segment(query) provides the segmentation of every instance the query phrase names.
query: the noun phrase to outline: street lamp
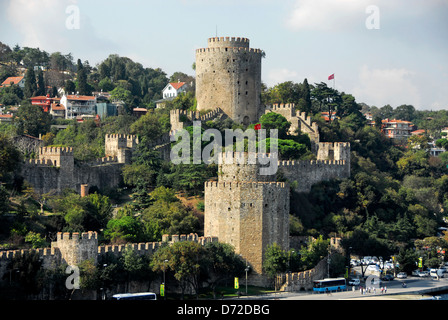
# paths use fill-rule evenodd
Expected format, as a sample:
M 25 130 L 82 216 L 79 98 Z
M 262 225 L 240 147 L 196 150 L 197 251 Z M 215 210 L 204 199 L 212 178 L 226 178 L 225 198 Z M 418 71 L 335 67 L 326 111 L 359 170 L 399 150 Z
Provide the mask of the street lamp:
M 166 258 L 164 261 L 163 274 L 163 278 L 164 294 L 164 300 L 166 300 L 166 293 L 165 278 L 166 265 L 165 265 L 168 261 Z
M 248 278 L 248 272 L 250 269 L 250 268 L 247 264 L 247 259 L 246 262 L 246 266 L 245 270 L 246 274 L 246 297 L 248 293 L 247 285 L 248 286 L 247 280 Z

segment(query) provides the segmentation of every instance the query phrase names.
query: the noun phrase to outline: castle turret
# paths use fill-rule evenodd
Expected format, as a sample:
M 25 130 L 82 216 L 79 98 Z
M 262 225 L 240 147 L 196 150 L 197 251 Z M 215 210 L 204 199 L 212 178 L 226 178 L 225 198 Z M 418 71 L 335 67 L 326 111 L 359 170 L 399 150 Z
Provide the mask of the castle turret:
M 260 99 L 261 93 L 261 61 L 263 53 L 262 50 L 249 48 L 249 39 L 245 38 L 216 37 L 208 39 L 208 47 L 196 50 L 196 88 L 197 110 L 212 110 L 220 107 L 224 113 L 237 123 L 248 124 L 258 121 L 261 111 L 260 112 L 261 103 Z
M 126 163 L 126 164 L 131 162 L 132 155 L 132 151 L 135 149 L 139 142 L 138 137 L 134 135 L 114 134 L 106 134 L 105 139 L 105 152 L 106 156 L 117 157 L 118 163 Z
M 241 153 L 226 152 L 219 156 L 218 182 L 205 182 L 205 200 L 204 233 L 205 237 L 217 237 L 220 242 L 228 243 L 234 246 L 237 254 L 241 254 L 251 267 L 253 272 L 249 281 L 253 284 L 263 285 L 262 268 L 266 248 L 275 242 L 284 250 L 289 250 L 289 186 L 285 183 L 275 181 L 275 175 L 267 176 L 260 174 L 260 170 L 263 166 L 264 160 L 277 161 L 276 157 L 270 158 L 271 154 Z
M 63 233 L 61 232 L 57 233 L 57 240 L 54 242 L 52 242 L 52 248 L 57 248 L 61 255 L 61 263 L 66 263 L 64 264 L 75 266 L 79 265 L 82 261 L 92 259 L 95 265 L 97 261 L 98 251 L 98 240 L 96 232 L 88 231 L 90 232 L 78 233 Z

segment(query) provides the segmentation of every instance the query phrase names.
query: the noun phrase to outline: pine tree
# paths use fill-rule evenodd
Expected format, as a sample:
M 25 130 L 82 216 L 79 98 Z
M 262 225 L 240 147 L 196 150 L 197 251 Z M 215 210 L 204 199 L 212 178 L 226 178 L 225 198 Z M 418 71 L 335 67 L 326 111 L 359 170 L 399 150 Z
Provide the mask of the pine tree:
M 45 85 L 43 74 L 42 70 L 39 69 L 37 76 L 37 90 L 36 95 L 41 96 L 45 95 L 46 94 Z
M 79 58 L 77 63 L 78 65 L 77 75 L 78 85 L 78 91 L 80 95 L 90 95 L 89 88 L 87 81 L 87 75 L 86 70 L 83 66 L 80 59 Z
M 301 112 L 303 112 L 310 113 L 312 105 L 311 100 L 310 88 L 307 80 L 306 77 L 301 87 L 301 98 L 300 98 L 298 107 Z
M 25 77 L 24 98 L 28 99 L 36 95 L 37 91 L 36 77 L 33 68 L 28 68 L 27 72 L 25 76 Z

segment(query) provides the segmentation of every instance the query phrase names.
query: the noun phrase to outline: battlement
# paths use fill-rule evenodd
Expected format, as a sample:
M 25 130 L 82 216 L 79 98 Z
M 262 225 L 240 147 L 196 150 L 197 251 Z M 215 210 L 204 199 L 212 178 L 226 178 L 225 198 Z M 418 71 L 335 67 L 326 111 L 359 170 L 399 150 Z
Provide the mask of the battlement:
M 236 37 L 213 37 L 208 39 L 208 47 L 249 47 L 250 42 L 248 38 Z
M 345 160 L 309 160 L 311 161 L 303 160 L 286 160 L 282 161 L 278 162 L 279 169 L 284 168 L 298 167 L 297 168 L 297 169 L 301 169 L 313 167 L 320 167 L 325 166 L 329 167 L 334 166 L 344 166 L 347 164 Z
M 172 244 L 177 242 L 190 241 L 198 243 L 202 245 L 204 245 L 207 243 L 216 242 L 218 241 L 217 237 L 200 237 L 195 233 L 191 233 L 187 235 L 171 235 L 171 236 L 166 234 L 162 236 L 162 242 L 166 242 Z
M 263 153 L 241 152 L 233 152 L 229 151 L 227 152 L 223 152 L 218 155 L 218 164 L 258 164 L 259 159 L 271 159 L 271 161 L 278 161 L 278 155 L 271 153 Z
M 224 190 L 229 190 L 233 188 L 249 188 L 254 189 L 268 187 L 286 188 L 287 187 L 287 183 L 283 182 L 274 182 L 268 181 L 264 182 L 222 182 L 212 181 L 208 181 L 206 182 L 205 183 L 205 188 L 208 188 Z
M 32 166 L 49 167 L 50 167 L 54 166 L 52 161 L 49 159 L 30 159 L 25 163 Z
M 105 141 L 106 145 L 109 143 L 114 142 L 118 142 L 119 146 L 122 147 L 134 148 L 139 142 L 139 138 L 135 135 L 115 134 L 106 134 L 105 137 Z
M 285 104 L 274 104 L 271 106 L 270 107 L 271 110 L 280 110 L 284 109 L 291 110 L 295 110 L 295 104 L 293 103 L 287 103 Z
M 54 248 L 39 248 L 37 249 L 28 249 L 14 250 L 0 251 L 0 260 L 4 260 L 2 259 L 8 260 L 12 259 L 16 257 L 23 256 L 30 253 L 35 252 L 41 257 L 48 257 L 52 256 L 56 254 L 56 249 Z
M 39 152 L 40 155 L 45 156 L 73 156 L 73 148 L 71 147 L 40 147 Z
M 259 55 L 263 54 L 263 50 L 259 49 L 244 47 L 211 47 L 207 48 L 202 48 L 196 49 L 196 54 L 198 55 L 212 53 L 230 53 L 228 52 L 237 53 L 248 53 L 259 54 Z
M 67 241 L 74 240 L 72 241 L 87 240 L 97 240 L 98 236 L 97 232 L 91 231 L 87 232 L 84 232 L 80 234 L 79 232 L 72 232 L 74 233 L 64 232 L 65 233 L 59 232 L 57 234 L 57 242 L 62 241 Z
M 114 163 L 118 163 L 118 157 L 116 156 L 106 156 L 108 157 L 99 158 L 92 161 L 85 162 L 85 165 L 90 166 L 94 166 L 107 164 Z
M 178 109 L 174 109 L 176 110 L 170 110 L 170 118 L 173 117 L 178 118 L 181 116 L 185 116 L 191 121 L 198 119 L 200 119 L 200 113 L 197 111 L 190 111 Z
M 223 113 L 222 109 L 218 107 L 218 108 L 215 109 L 201 116 L 200 115 L 200 120 L 203 121 L 207 121 L 213 119 L 220 114 Z

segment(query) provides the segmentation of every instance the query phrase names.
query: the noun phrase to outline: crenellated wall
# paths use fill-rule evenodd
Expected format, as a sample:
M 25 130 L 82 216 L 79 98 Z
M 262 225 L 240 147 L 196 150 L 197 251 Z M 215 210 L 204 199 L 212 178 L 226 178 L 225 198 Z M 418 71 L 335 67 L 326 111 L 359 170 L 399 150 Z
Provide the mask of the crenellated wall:
M 14 257 L 28 254 L 32 252 L 36 252 L 42 261 L 42 268 L 49 270 L 65 264 L 67 265 L 78 266 L 82 261 L 91 260 L 96 264 L 100 257 L 106 254 L 112 254 L 118 257 L 130 248 L 136 253 L 142 255 L 151 255 L 165 242 L 171 244 L 182 241 L 192 241 L 204 245 L 210 242 L 217 242 L 217 237 L 201 237 L 196 234 L 180 235 L 163 235 L 161 242 L 134 243 L 119 245 L 106 245 L 98 246 L 98 233 L 90 231 L 81 233 L 65 233 L 59 232 L 56 236 L 56 240 L 51 243 L 51 248 L 0 251 L 0 283 L 4 275 L 10 271 L 9 264 Z
M 22 167 L 22 175 L 25 180 L 29 182 L 37 193 L 43 194 L 51 192 L 60 193 L 66 189 L 72 189 L 80 193 L 81 184 L 87 184 L 91 186 L 95 186 L 101 189 L 114 188 L 118 186 L 122 183 L 122 177 L 121 172 L 124 165 L 131 162 L 132 154 L 139 142 L 138 137 L 133 135 L 107 134 L 105 137 L 105 149 L 106 157 L 91 161 L 81 162 L 75 162 L 73 152 L 73 148 L 57 147 L 43 147 L 39 149 L 39 159 L 33 159 L 26 161 Z

